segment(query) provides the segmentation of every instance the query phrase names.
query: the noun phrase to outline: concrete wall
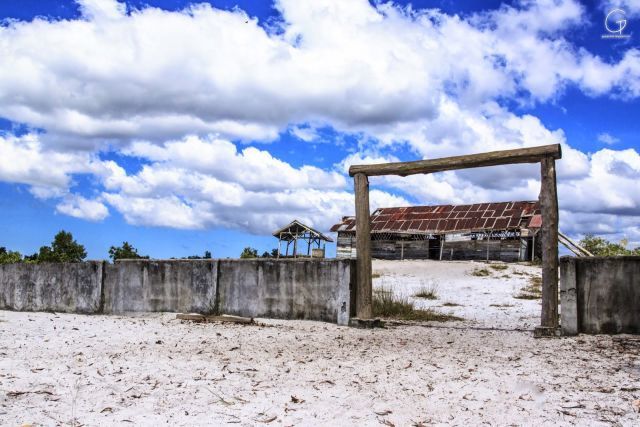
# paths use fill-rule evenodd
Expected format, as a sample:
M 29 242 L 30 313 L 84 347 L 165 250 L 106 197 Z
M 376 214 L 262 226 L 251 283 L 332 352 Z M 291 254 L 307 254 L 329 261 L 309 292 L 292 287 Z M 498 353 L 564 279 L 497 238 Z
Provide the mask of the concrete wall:
M 251 317 L 310 319 L 329 321 L 344 325 L 348 324 L 350 308 L 350 273 L 353 262 L 349 260 L 220 260 L 218 285 L 219 305 L 220 312 Z
M 104 262 L 89 262 L 73 264 L 16 264 L 0 265 L 0 309 L 43 311 L 50 310 L 71 312 L 120 314 L 130 312 L 152 312 L 157 311 L 237 314 L 241 316 L 320 320 L 347 325 L 353 304 L 351 293 L 355 273 L 355 260 L 270 260 L 256 259 L 252 260 L 126 260 L 111 264 Z
M 194 312 L 206 314 L 213 313 L 215 308 L 216 286 L 216 279 L 218 262 L 214 260 L 126 260 L 105 265 L 104 296 L 104 313 L 149 312 Z
M 8 264 L 0 265 L 0 309 L 89 313 L 95 313 L 100 310 L 101 298 L 101 286 L 103 271 L 103 261 L 90 261 L 81 263 L 72 263 Z
M 583 258 L 563 257 L 560 259 L 561 287 L 561 327 L 564 335 L 573 335 L 578 333 L 601 334 L 631 333 L 636 334 L 640 333 L 640 257 L 587 257 Z

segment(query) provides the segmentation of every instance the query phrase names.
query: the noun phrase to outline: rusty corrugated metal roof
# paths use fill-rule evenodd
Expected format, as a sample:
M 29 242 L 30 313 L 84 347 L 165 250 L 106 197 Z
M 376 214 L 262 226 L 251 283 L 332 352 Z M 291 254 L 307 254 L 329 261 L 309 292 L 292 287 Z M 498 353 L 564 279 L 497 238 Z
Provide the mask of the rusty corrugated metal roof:
M 528 225 L 528 228 L 541 228 L 542 224 L 542 215 L 540 214 L 536 214 L 531 217 L 531 218 Z
M 436 234 L 501 230 L 513 230 L 529 226 L 532 216 L 541 214 L 538 202 L 530 201 L 513 201 L 511 202 L 470 204 L 466 205 L 447 205 L 382 208 L 375 210 L 371 216 L 371 233 L 405 233 Z M 355 217 L 343 217 L 341 223 L 336 224 L 331 228 L 331 232 L 346 231 L 355 232 Z

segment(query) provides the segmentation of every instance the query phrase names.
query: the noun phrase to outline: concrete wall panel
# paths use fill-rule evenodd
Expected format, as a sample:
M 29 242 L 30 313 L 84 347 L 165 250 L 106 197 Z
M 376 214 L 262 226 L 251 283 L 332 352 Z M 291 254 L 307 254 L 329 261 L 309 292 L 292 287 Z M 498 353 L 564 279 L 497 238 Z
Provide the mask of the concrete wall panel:
M 219 309 L 223 313 L 252 317 L 323 320 L 344 325 L 348 324 L 350 309 L 351 260 L 220 260 L 219 275 Z
M 96 313 L 100 311 L 102 278 L 104 263 L 99 260 L 79 263 L 47 263 L 33 264 L 25 263 L 0 265 L 0 309 L 38 311 L 51 311 L 85 313 Z
M 206 314 L 214 313 L 216 289 L 215 289 L 218 261 L 214 260 L 127 260 L 105 265 L 105 294 L 104 313 L 146 312 L 194 312 Z
M 565 257 L 561 258 L 561 289 L 565 289 L 566 295 L 562 302 L 568 309 L 561 306 L 561 321 L 569 325 L 568 332 L 578 331 L 583 333 L 594 334 L 640 333 L 640 257 L 595 257 L 575 258 Z M 575 298 L 571 295 L 574 288 Z M 576 308 L 571 307 L 574 303 Z

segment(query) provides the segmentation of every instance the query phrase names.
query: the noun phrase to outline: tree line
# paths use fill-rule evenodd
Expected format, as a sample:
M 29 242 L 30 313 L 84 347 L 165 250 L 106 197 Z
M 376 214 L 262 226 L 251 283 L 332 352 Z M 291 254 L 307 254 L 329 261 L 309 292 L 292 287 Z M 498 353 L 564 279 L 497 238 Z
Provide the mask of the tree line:
M 84 246 L 76 241 L 71 233 L 63 230 L 62 230 L 55 235 L 51 245 L 47 246 L 42 246 L 38 251 L 31 255 L 23 255 L 19 252 L 9 250 L 5 247 L 0 247 L 0 264 L 17 263 L 24 262 L 28 263 L 51 262 L 59 263 L 70 262 L 80 262 L 86 259 L 87 253 Z M 141 255 L 133 245 L 126 241 L 119 246 L 111 246 L 108 252 L 110 260 L 115 261 L 119 259 L 149 259 L 149 255 Z M 249 247 L 245 247 L 241 253 L 239 258 L 276 258 L 278 255 L 278 249 L 274 249 L 270 252 L 265 251 L 260 257 L 256 248 Z M 182 259 L 211 259 L 212 255 L 211 251 L 206 250 L 203 255 L 193 255 L 180 258 Z
M 42 246 L 39 251 L 31 255 L 23 255 L 19 252 L 9 250 L 5 247 L 0 247 L 0 264 L 27 262 L 27 263 L 50 262 L 79 262 L 85 260 L 87 256 L 86 248 L 77 242 L 70 232 L 62 230 L 55 235 L 50 246 Z M 619 242 L 611 242 L 601 237 L 587 234 L 578 244 L 596 256 L 618 256 L 631 255 L 640 256 L 640 247 L 633 249 L 627 249 L 628 242 L 625 238 Z M 111 246 L 108 252 L 109 258 L 113 261 L 120 259 L 149 259 L 149 255 L 141 255 L 133 245 L 125 241 L 119 246 Z M 259 257 L 257 248 L 245 247 L 239 257 L 243 259 L 258 258 L 278 258 L 278 249 L 272 249 L 271 252 L 266 251 Z M 212 259 L 212 253 L 207 250 L 203 256 L 197 255 L 187 256 L 180 259 Z
M 38 251 L 31 255 L 22 255 L 21 252 L 9 250 L 5 247 L 0 247 L 0 264 L 27 262 L 28 263 L 51 262 L 57 263 L 72 262 L 80 262 L 86 259 L 87 255 L 85 247 L 74 239 L 72 233 L 62 230 L 55 235 L 51 245 L 47 246 L 42 246 Z M 124 241 L 121 246 L 111 246 L 108 252 L 109 258 L 113 261 L 120 259 L 149 259 L 149 255 L 141 255 L 135 247 L 128 242 Z M 213 257 L 210 251 L 205 251 L 204 256 L 196 255 L 184 257 L 182 259 L 209 259 Z
M 241 259 L 258 258 L 278 258 L 278 249 L 274 249 L 270 252 L 266 251 L 260 256 L 258 256 L 258 250 L 254 248 L 250 247 L 245 247 L 241 253 L 240 256 Z

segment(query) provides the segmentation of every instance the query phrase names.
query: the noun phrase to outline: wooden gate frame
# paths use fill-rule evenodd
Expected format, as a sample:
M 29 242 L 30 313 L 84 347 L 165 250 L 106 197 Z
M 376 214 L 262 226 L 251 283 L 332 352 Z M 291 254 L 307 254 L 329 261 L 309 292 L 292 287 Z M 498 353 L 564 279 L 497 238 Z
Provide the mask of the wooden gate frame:
M 549 145 L 527 148 L 497 151 L 427 160 L 366 165 L 352 165 L 349 169 L 349 175 L 354 178 L 356 226 L 357 272 L 356 299 L 356 314 L 358 319 L 367 320 L 372 318 L 372 280 L 369 191 L 369 176 L 395 175 L 402 176 L 433 173 L 445 171 L 511 164 L 530 163 L 541 163 L 541 188 L 539 198 L 542 217 L 542 301 L 541 326 L 535 330 L 537 335 L 555 335 L 558 328 L 558 207 L 555 160 L 562 158 L 561 146 L 557 144 Z

